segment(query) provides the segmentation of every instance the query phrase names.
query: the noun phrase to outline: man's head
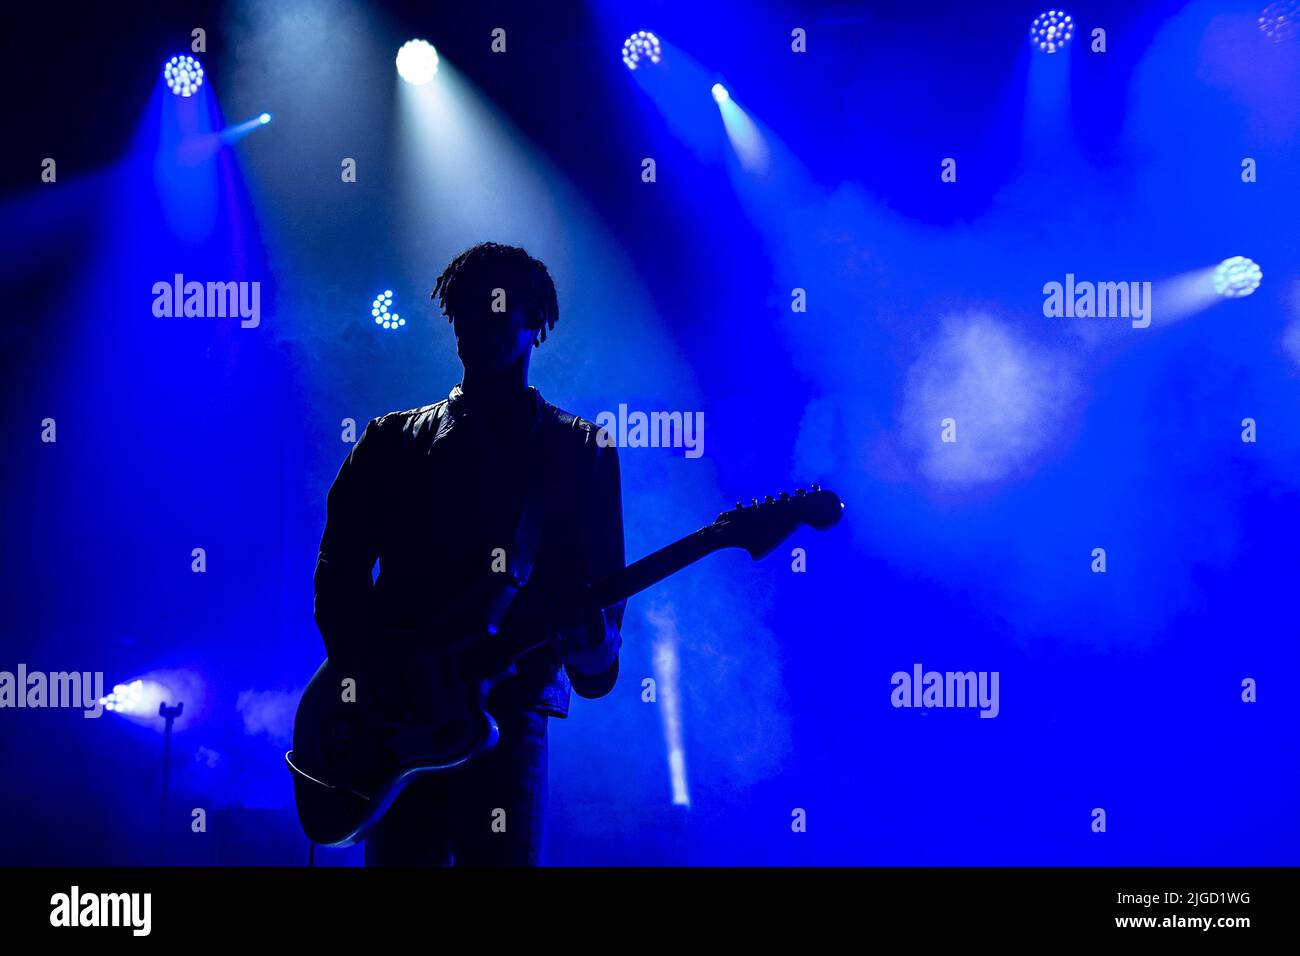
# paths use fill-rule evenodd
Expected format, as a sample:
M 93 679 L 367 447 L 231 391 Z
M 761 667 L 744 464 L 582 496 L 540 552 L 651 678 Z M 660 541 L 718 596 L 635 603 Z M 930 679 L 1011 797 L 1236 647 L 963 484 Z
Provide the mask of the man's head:
M 529 348 L 540 344 L 559 319 L 555 286 L 545 266 L 522 249 L 485 241 L 458 255 L 438 278 L 432 294 L 455 329 L 458 354 L 466 367 L 476 367 L 488 372 L 499 372 L 527 358 Z

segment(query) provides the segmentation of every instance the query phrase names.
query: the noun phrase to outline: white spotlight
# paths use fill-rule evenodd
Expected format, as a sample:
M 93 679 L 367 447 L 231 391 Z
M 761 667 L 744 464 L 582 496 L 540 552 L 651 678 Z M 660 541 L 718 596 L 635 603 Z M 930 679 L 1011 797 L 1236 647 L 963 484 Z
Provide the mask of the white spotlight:
M 416 85 L 424 85 L 429 83 L 437 72 L 439 60 L 435 48 L 425 40 L 414 39 L 407 42 L 399 49 L 396 59 L 396 67 L 401 78 L 407 82 Z
M 1063 11 L 1049 10 L 1039 15 L 1033 22 L 1030 29 L 1030 40 L 1041 52 L 1051 54 L 1064 49 L 1072 38 L 1075 26 L 1071 17 Z
M 652 64 L 658 64 L 662 57 L 660 42 L 656 35 L 647 31 L 639 31 L 630 36 L 623 44 L 622 53 L 623 62 L 631 70 L 635 70 L 644 60 Z
M 195 94 L 203 84 L 204 72 L 199 61 L 189 55 L 175 55 L 164 66 L 164 76 L 167 86 L 176 96 L 189 97 Z
M 1259 28 L 1269 39 L 1279 43 L 1293 38 L 1300 32 L 1300 0 L 1277 0 L 1266 7 L 1258 18 Z
M 1235 256 L 1221 262 L 1214 271 L 1214 284 L 1215 292 L 1226 297 L 1237 298 L 1248 296 L 1258 288 L 1262 279 L 1262 271 L 1257 263 L 1247 257 Z
M 393 305 L 393 290 L 384 290 L 373 300 L 371 313 L 375 323 L 386 329 L 390 330 L 405 326 L 406 320 L 391 310 Z

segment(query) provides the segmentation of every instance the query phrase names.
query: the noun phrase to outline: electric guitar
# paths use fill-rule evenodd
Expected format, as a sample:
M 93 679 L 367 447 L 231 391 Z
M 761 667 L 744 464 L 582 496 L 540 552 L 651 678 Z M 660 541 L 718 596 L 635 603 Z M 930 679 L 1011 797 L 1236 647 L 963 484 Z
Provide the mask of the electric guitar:
M 356 699 L 345 699 L 343 673 L 326 659 L 306 687 L 296 714 L 291 751 L 285 757 L 293 777 L 297 810 L 305 834 L 317 845 L 347 847 L 363 840 L 405 787 L 418 776 L 450 770 L 495 747 L 500 732 L 486 705 L 487 695 L 521 657 L 554 639 L 545 627 L 506 627 L 494 634 L 469 633 L 448 646 L 426 647 L 402 662 L 408 685 L 421 688 L 413 701 L 366 703 L 367 684 L 354 687 Z M 802 525 L 825 531 L 840 521 L 843 505 L 835 493 L 815 487 L 725 511 L 709 525 L 641 559 L 579 593 L 573 600 L 588 608 L 608 608 L 723 548 L 742 548 L 756 560 L 766 556 Z

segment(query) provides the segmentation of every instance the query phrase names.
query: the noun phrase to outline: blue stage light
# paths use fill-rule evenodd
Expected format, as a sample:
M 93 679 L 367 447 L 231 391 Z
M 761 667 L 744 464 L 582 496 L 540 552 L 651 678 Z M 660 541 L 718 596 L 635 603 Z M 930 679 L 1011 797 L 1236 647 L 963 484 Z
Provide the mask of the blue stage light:
M 662 57 L 660 42 L 656 35 L 647 31 L 638 31 L 625 40 L 622 50 L 622 60 L 631 71 L 637 69 L 643 62 L 647 61 L 652 64 L 658 64 Z
M 1300 0 L 1278 0 L 1267 5 L 1258 19 L 1260 29 L 1271 41 L 1278 42 L 1294 38 L 1300 31 Z
M 175 95 L 188 97 L 196 93 L 203 83 L 204 72 L 199 62 L 194 57 L 187 55 L 175 55 L 164 66 L 164 77 L 168 87 Z
M 402 79 L 414 85 L 424 85 L 429 83 L 437 72 L 439 61 L 435 48 L 425 40 L 414 39 L 407 42 L 399 49 L 396 59 L 397 70 Z
M 1240 256 L 1234 256 L 1223 261 L 1215 268 L 1213 281 L 1215 292 L 1225 297 L 1238 298 L 1250 295 L 1258 288 L 1262 279 L 1262 270 L 1253 260 Z
M 268 124 L 271 120 L 271 115 L 268 113 L 262 113 L 258 118 L 260 124 L 264 125 Z
M 396 329 L 406 324 L 406 320 L 390 310 L 393 303 L 393 290 L 385 290 L 376 297 L 372 303 L 372 315 L 376 324 L 385 329 Z
M 720 83 L 715 83 L 711 90 L 713 98 L 720 106 L 730 99 L 729 91 Z
M 1051 54 L 1064 49 L 1072 37 L 1074 30 L 1074 23 L 1071 17 L 1063 11 L 1050 10 L 1039 15 L 1033 22 L 1030 29 L 1030 41 L 1042 52 Z

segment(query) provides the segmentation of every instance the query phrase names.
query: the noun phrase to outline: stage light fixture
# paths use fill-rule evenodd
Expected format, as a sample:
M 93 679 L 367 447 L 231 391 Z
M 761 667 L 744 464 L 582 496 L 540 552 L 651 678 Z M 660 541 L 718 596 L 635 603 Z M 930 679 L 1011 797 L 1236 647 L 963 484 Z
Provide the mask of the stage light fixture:
M 656 35 L 647 31 L 638 31 L 625 40 L 622 49 L 622 60 L 631 71 L 637 69 L 642 63 L 647 61 L 651 64 L 658 64 L 662 57 L 660 42 Z
M 1241 298 L 1252 294 L 1258 287 L 1262 279 L 1262 271 L 1257 263 L 1247 257 L 1236 256 L 1223 260 L 1215 269 L 1213 278 L 1215 293 L 1230 298 Z
M 372 303 L 372 316 L 376 324 L 385 329 L 396 329 L 406 324 L 406 320 L 394 312 L 390 311 L 393 303 L 393 290 L 385 290 L 376 297 Z
M 715 83 L 711 90 L 713 98 L 717 104 L 721 105 L 727 102 L 730 98 L 729 92 L 721 83 Z
M 1030 29 L 1030 39 L 1039 51 L 1050 54 L 1057 52 L 1065 48 L 1073 35 L 1075 26 L 1071 17 L 1063 11 L 1049 10 L 1039 15 L 1033 22 Z
M 115 685 L 112 692 L 99 700 L 107 711 L 119 711 L 125 713 L 134 713 L 138 712 L 144 689 L 142 680 L 136 680 L 128 684 L 121 684 Z
M 1259 28 L 1272 42 L 1280 42 L 1294 38 L 1300 31 L 1300 0 L 1278 0 L 1267 5 L 1258 18 Z
M 413 39 L 402 45 L 397 54 L 396 65 L 399 74 L 403 80 L 414 85 L 424 85 L 429 83 L 437 72 L 439 60 L 435 48 L 425 40 Z
M 114 685 L 112 692 L 99 699 L 105 710 L 117 713 L 126 717 L 149 719 L 157 716 L 160 703 L 164 702 L 172 696 L 171 690 L 154 679 L 146 677 Z
M 176 96 L 189 97 L 196 93 L 203 84 L 204 72 L 199 61 L 189 55 L 175 55 L 164 66 L 164 77 L 168 87 Z
M 271 120 L 271 115 L 268 113 L 262 113 L 258 118 L 259 123 L 263 125 L 268 124 Z

